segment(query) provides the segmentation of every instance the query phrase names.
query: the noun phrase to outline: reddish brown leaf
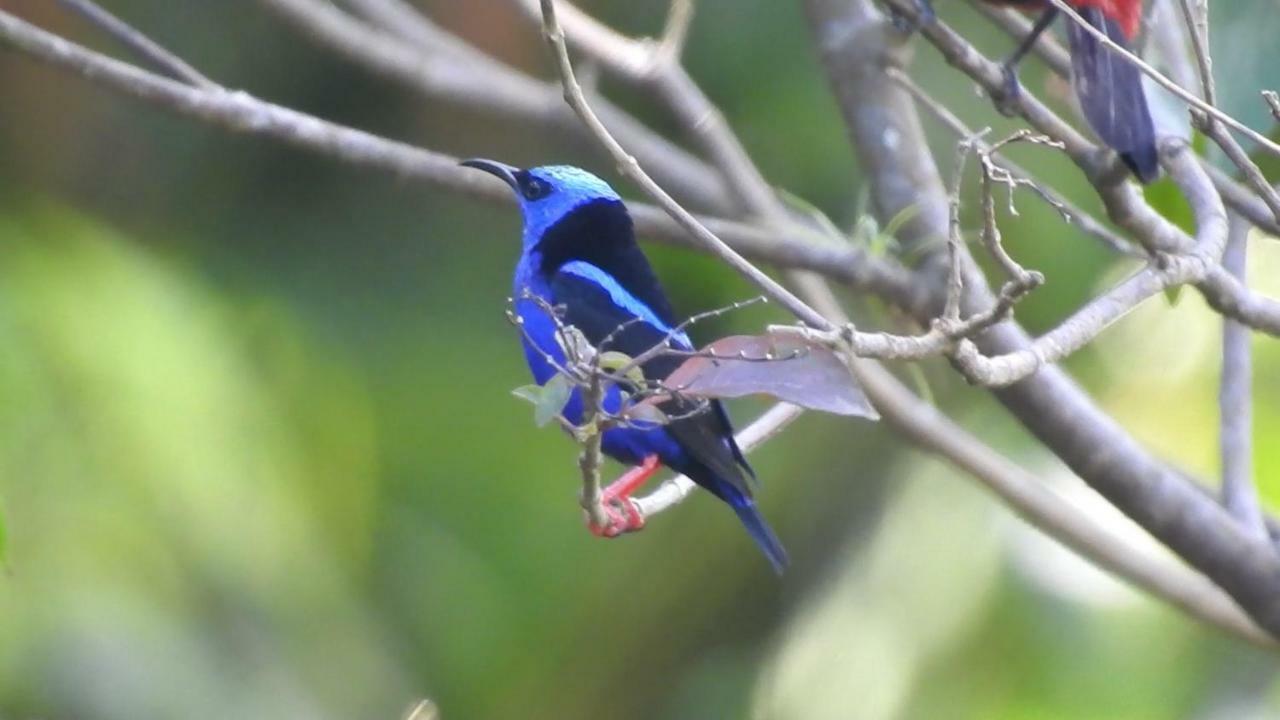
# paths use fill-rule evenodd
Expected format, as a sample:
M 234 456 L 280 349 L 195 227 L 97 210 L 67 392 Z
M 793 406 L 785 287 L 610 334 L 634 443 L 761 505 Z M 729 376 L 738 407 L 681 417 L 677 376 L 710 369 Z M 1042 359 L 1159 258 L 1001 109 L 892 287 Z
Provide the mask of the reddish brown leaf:
M 703 348 L 698 356 L 690 358 L 663 381 L 666 387 L 685 395 L 708 398 L 727 398 L 758 394 L 766 395 L 810 409 L 832 413 L 878 419 L 878 415 L 841 359 L 826 346 L 806 344 L 798 338 L 764 335 L 760 336 L 734 336 L 723 338 Z

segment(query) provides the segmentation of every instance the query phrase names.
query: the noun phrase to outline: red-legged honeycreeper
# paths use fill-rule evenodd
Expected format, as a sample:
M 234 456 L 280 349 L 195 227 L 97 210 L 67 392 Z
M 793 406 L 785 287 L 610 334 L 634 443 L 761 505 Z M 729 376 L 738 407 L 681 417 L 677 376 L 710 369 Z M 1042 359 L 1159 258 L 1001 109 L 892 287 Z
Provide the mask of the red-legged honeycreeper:
M 558 373 L 552 362 L 564 365 L 565 357 L 548 306 L 561 310 L 560 323 L 576 328 L 599 352 L 616 351 L 634 358 L 669 340 L 674 350 L 695 350 L 685 332 L 674 330 L 679 322 L 650 265 L 635 240 L 631 218 L 620 197 L 606 182 L 585 171 L 571 166 L 548 166 L 520 169 L 491 160 L 471 159 L 461 164 L 497 176 L 515 192 L 523 217 L 522 247 L 513 278 L 514 310 L 521 322 L 524 354 L 536 383 L 545 384 Z M 684 474 L 730 506 L 778 573 L 787 566 L 786 552 L 757 509 L 751 494 L 755 476 L 736 442 L 722 403 L 712 400 L 702 412 L 686 415 L 678 400 L 662 406 L 673 418 L 669 423 L 611 427 L 602 434 L 603 453 L 624 464 L 639 466 L 604 491 L 609 525 L 592 531 L 610 537 L 641 527 L 644 523 L 628 497 L 662 465 Z M 661 352 L 641 366 L 647 381 L 665 379 L 685 358 Z M 569 422 L 580 424 L 583 412 L 581 394 L 575 389 L 562 413 Z M 623 396 L 614 384 L 605 392 L 602 407 L 613 414 L 619 411 Z

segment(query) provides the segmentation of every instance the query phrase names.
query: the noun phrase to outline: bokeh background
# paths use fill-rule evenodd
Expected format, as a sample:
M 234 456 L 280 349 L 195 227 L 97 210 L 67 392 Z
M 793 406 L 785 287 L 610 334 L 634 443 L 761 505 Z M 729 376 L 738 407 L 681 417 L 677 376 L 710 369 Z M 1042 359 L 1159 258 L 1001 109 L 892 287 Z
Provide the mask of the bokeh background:
M 0 56 L 0 508 L 7 531 L 7 574 L 0 576 L 0 718 L 398 718 L 412 702 L 428 697 L 444 718 L 1263 718 L 1280 716 L 1276 657 L 1211 631 L 1103 576 L 1027 527 L 967 478 L 867 421 L 808 416 L 752 457 L 765 484 L 760 503 L 793 555 L 792 571 L 777 579 L 727 511 L 702 495 L 618 542 L 596 541 L 581 527 L 572 442 L 532 424 L 530 409 L 509 392 L 528 381 L 503 311 L 519 230 L 515 212 L 178 119 L 4 51 Z M 611 176 L 600 156 L 570 135 L 425 101 L 314 46 L 250 0 L 121 0 L 105 3 L 221 82 L 318 115 L 461 156 L 486 155 L 524 164 L 572 161 Z M 853 226 L 864 191 L 796 2 L 702 0 L 687 57 L 693 73 L 721 106 L 771 179 Z M 1215 478 L 1218 320 L 1190 293 L 1147 304 L 1067 364 L 1102 404 L 1151 447 L 1202 478 Z M 1018 312 L 1031 329 L 1044 329 L 1128 268 L 1026 196 L 1003 226 L 1013 253 L 1050 279 Z M 1260 128 L 1268 126 L 1255 90 L 1275 86 L 1275 2 L 1214 3 L 1216 66 L 1228 107 Z M 980 393 L 930 363 L 907 378 L 965 424 L 1099 517 L 1125 525 Z M 550 77 L 537 32 L 502 0 L 437 0 L 421 4 L 436 20 L 510 63 Z M 678 308 L 706 310 L 753 294 L 725 269 L 690 251 L 655 247 L 650 251 Z M 1257 340 L 1257 478 L 1271 508 L 1280 495 L 1280 345 Z M 922 46 L 915 73 L 975 125 L 1011 126 Z M 111 46 L 48 0 L 0 0 L 0 8 L 101 49 Z M 661 29 L 663 4 L 597 0 L 583 5 L 632 34 Z M 1066 162 L 1035 149 L 1017 157 L 1090 208 L 1097 207 Z M 1257 288 L 1280 293 L 1277 243 L 1258 241 L 1250 270 Z M 938 9 L 999 55 L 1009 44 L 952 1 Z M 700 328 L 703 339 L 783 318 L 763 307 Z M 661 130 L 671 122 L 643 98 L 605 81 L 604 90 Z M 1168 186 L 1148 190 L 1171 217 L 1186 213 Z M 1030 62 L 1026 84 L 1053 97 L 1062 93 Z M 949 162 L 952 138 L 931 126 L 938 155 Z M 745 401 L 732 407 L 741 424 L 765 406 Z M 854 301 L 862 319 L 881 322 L 875 306 Z

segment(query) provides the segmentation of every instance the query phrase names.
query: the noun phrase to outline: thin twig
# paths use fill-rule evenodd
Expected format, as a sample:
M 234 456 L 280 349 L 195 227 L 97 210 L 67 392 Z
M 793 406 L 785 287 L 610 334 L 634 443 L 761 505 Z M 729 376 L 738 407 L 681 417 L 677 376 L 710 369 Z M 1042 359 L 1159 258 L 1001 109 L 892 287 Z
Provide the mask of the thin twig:
M 1190 33 L 1191 42 L 1200 78 L 1204 101 L 1211 106 L 1216 106 L 1216 88 L 1212 68 L 1212 60 L 1209 48 L 1209 23 L 1208 4 L 1202 0 L 1196 0 L 1196 8 L 1192 9 L 1191 0 L 1179 0 L 1179 5 L 1186 25 Z
M 982 201 L 983 229 L 981 237 L 989 253 L 1010 279 L 1019 283 L 1040 285 L 1044 278 L 1040 273 L 1027 271 L 1023 266 L 1012 258 L 1004 247 L 996 215 L 994 196 L 994 185 L 999 182 L 1007 186 L 1009 194 L 1009 209 L 1013 212 L 1013 193 L 1018 186 L 1023 185 L 1036 189 L 1035 182 L 1015 178 L 996 164 L 992 157 L 1004 145 L 1024 139 L 1037 141 L 1023 130 L 993 145 L 990 150 L 976 149 L 982 170 Z
M 1179 142 L 1166 151 L 1171 167 L 1178 172 L 1172 175 L 1181 185 L 1185 195 L 1190 199 L 1199 224 L 1195 251 L 1184 255 L 1168 256 L 1140 271 L 1083 307 L 1054 329 L 1037 339 L 1028 347 L 994 357 L 984 357 L 972 342 L 961 341 L 955 360 L 970 381 L 989 387 L 1007 386 L 1032 374 L 1046 364 L 1056 362 L 1083 347 L 1104 330 L 1145 300 L 1171 287 L 1202 282 L 1217 264 L 1224 246 L 1227 232 L 1225 209 L 1199 165 L 1188 148 Z
M 1252 224 L 1272 237 L 1280 239 L 1280 224 L 1269 206 L 1249 188 L 1238 182 L 1225 171 L 1208 162 L 1203 162 L 1202 165 L 1211 178 L 1216 190 L 1231 209 L 1245 217 Z
M 1276 121 L 1280 123 L 1280 94 L 1272 90 L 1262 90 L 1261 95 L 1271 112 Z
M 960 220 L 961 192 L 966 161 L 976 142 L 991 129 L 986 128 L 969 137 L 963 139 L 957 143 L 952 181 L 949 194 L 949 227 L 947 238 L 949 273 L 942 319 L 954 323 L 959 320 L 961 302 L 964 291 L 962 264 L 964 242 Z
M 1192 116 L 1195 124 L 1218 145 L 1241 172 L 1248 184 L 1270 209 L 1273 217 L 1280 223 L 1280 195 L 1236 140 L 1213 116 L 1192 110 Z M 1179 0 L 1179 5 L 1191 38 L 1205 102 L 1211 106 L 1216 106 L 1216 86 L 1212 71 L 1212 61 L 1209 49 L 1209 16 L 1207 3 L 1203 0 L 1195 0 L 1196 8 L 1192 8 L 1192 0 Z
M 600 479 L 600 468 L 602 460 L 602 449 L 603 429 L 599 427 L 598 412 L 604 394 L 602 381 L 598 374 L 592 373 L 586 387 L 582 389 L 583 417 L 578 429 L 577 438 L 581 445 L 578 462 L 582 478 L 582 489 L 579 502 L 593 527 L 604 527 L 609 520 L 603 506 Z
M 673 63 L 678 62 L 686 43 L 693 18 L 694 10 L 693 0 L 672 0 L 663 33 L 659 42 L 657 51 L 664 61 Z
M 1019 179 L 1030 181 L 1047 202 L 1065 214 L 1071 222 L 1088 235 L 1100 241 L 1111 250 L 1132 257 L 1146 257 L 1143 253 L 1131 243 L 1107 227 L 1100 221 L 1058 193 L 1037 182 L 1031 174 L 1012 161 L 1002 157 L 996 163 Z M 971 137 L 975 133 L 953 113 L 934 98 L 899 68 L 891 66 L 885 69 L 886 74 L 911 94 L 919 104 L 929 111 L 930 115 L 960 138 Z M 991 146 L 979 139 L 976 148 L 989 152 Z
M 1192 110 L 1193 118 L 1197 126 L 1222 149 L 1224 153 L 1239 170 L 1249 188 L 1259 197 L 1269 210 L 1273 223 L 1280 224 L 1280 193 L 1266 178 L 1259 167 L 1250 157 L 1230 133 L 1219 123 L 1201 113 Z
M 117 41 L 154 68 L 175 79 L 190 85 L 206 89 L 218 89 L 218 85 L 180 58 L 122 20 L 90 0 L 58 0 L 63 6 L 76 13 Z

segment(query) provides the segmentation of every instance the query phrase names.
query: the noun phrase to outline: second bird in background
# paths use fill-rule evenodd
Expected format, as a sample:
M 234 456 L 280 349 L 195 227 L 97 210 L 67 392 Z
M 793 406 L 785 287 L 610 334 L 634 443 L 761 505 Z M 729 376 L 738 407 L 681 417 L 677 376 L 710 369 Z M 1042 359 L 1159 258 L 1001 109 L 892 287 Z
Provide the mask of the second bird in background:
M 1103 142 L 1114 150 L 1140 181 L 1148 184 L 1159 177 L 1159 161 L 1154 128 L 1139 68 L 1107 46 L 1098 38 L 1074 21 L 1069 21 L 1066 28 L 1072 65 L 1072 83 L 1082 111 L 1091 128 Z M 1132 51 L 1141 24 L 1142 0 L 1065 0 L 1086 22 L 1119 46 Z M 1015 97 L 1019 88 L 1016 76 L 1016 65 L 1061 12 L 1046 0 L 983 0 L 989 4 L 1011 6 L 1026 10 L 1043 9 L 1029 34 L 1003 63 L 1006 76 L 1006 96 Z M 923 22 L 929 22 L 934 15 L 929 0 L 916 0 Z

